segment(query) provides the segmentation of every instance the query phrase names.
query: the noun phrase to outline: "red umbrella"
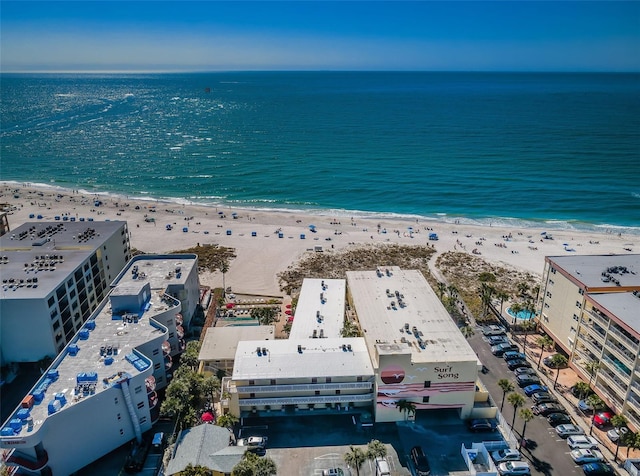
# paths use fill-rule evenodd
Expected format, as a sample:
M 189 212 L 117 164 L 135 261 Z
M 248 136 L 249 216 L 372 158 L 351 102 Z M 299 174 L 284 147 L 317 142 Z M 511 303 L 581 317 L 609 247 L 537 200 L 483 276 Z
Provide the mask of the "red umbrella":
M 230 309 L 234 307 L 236 305 L 233 303 L 227 303 L 226 306 L 227 309 Z
M 285 311 L 285 314 L 290 315 L 292 314 L 292 311 L 288 309 Z
M 201 418 L 203 422 L 213 422 L 215 419 L 214 415 L 210 412 L 205 412 L 202 416 Z
M 285 307 L 288 309 L 290 309 L 292 307 L 291 304 L 287 304 Z

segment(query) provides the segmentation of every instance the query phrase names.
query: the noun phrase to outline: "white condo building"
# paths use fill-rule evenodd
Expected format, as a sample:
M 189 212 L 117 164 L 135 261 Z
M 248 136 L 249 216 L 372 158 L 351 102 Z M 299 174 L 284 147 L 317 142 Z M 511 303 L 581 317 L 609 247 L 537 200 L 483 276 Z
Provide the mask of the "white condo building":
M 569 363 L 586 381 L 590 382 L 592 388 L 616 413 L 623 414 L 636 430 L 640 429 L 640 255 L 583 255 L 546 257 L 542 290 L 541 327 L 569 357 Z M 598 363 L 593 376 L 588 369 L 593 361 Z
M 182 314 L 192 314 L 198 303 L 199 289 L 197 255 L 140 255 L 131 260 L 128 265 L 114 280 L 112 290 L 68 344 L 2 427 L 0 431 L 0 443 L 4 465 L 19 467 L 25 474 L 68 475 L 133 439 L 140 440 L 142 433 L 151 428 L 159 413 L 158 399 L 155 390 L 166 386 L 171 375 L 172 356 L 184 349 Z
M 59 353 L 80 329 L 107 294 L 109 285 L 130 259 L 130 246 L 126 221 L 87 222 L 89 221 L 60 222 L 34 222 L 26 223 L 0 238 L 0 274 L 2 278 L 2 288 L 0 292 L 0 362 L 4 365 L 14 362 L 35 362 L 47 356 L 53 357 Z
M 396 421 L 405 417 L 396 408 L 397 401 L 406 400 L 413 403 L 418 411 L 424 410 L 457 409 L 461 418 L 470 418 L 474 405 L 479 362 L 476 355 L 422 274 L 415 270 L 402 270 L 396 266 L 372 271 L 347 271 L 348 301 L 357 314 L 374 368 L 376 393 L 375 420 L 379 422 Z

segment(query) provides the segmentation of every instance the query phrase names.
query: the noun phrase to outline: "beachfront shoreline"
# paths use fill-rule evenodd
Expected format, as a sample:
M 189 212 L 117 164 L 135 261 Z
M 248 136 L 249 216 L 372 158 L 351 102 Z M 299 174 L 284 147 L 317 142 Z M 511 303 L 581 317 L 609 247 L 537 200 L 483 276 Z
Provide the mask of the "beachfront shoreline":
M 372 217 L 312 214 L 294 211 L 253 209 L 151 200 L 145 200 L 113 194 L 95 194 L 53 186 L 40 186 L 30 183 L 1 182 L 0 202 L 8 204 L 10 229 L 14 229 L 23 223 L 34 221 L 55 221 L 55 216 L 89 220 L 127 220 L 132 247 L 148 253 L 165 253 L 213 243 L 234 248 L 237 256 L 231 263 L 224 281 L 239 292 L 270 295 L 281 295 L 277 275 L 306 253 L 313 253 L 316 247 L 321 247 L 324 253 L 364 244 L 380 244 L 433 245 L 438 253 L 457 251 L 474 254 L 496 264 L 507 265 L 540 277 L 544 268 L 544 257 L 572 254 L 620 254 L 633 252 L 640 244 L 640 237 L 636 234 L 555 229 L 542 224 L 538 227 L 484 226 L 458 220 L 451 223 L 419 217 Z M 222 286 L 221 273 L 202 273 L 201 283 L 212 286 Z M 429 240 L 429 233 L 438 233 L 438 241 Z M 308 225 L 315 225 L 315 233 Z

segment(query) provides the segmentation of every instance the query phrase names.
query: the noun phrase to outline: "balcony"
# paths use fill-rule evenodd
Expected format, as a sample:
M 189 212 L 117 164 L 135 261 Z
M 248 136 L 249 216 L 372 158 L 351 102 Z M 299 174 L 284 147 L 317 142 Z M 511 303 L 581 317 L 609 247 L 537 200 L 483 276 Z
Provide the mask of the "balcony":
M 619 378 L 606 368 L 600 368 L 600 376 L 605 378 L 609 383 L 613 383 L 612 387 L 614 391 L 615 391 L 624 399 L 627 394 L 627 387 L 621 379 Z
M 605 366 L 614 371 L 615 374 L 623 381 L 628 382 L 632 376 L 626 373 L 621 367 L 621 363 L 616 362 L 608 356 L 602 355 L 601 362 L 605 363 Z
M 246 410 L 246 407 L 261 406 L 305 405 L 312 404 L 347 403 L 366 402 L 372 402 L 374 398 L 373 392 L 368 394 L 348 395 L 307 396 L 293 397 L 280 397 L 270 398 L 248 399 L 240 399 L 239 402 L 241 409 Z
M 635 409 L 635 411 L 640 413 L 640 398 L 636 398 L 633 394 L 630 394 L 627 399 L 627 403 Z
M 625 350 L 620 348 L 618 344 L 610 339 L 608 339 L 605 344 L 607 350 L 611 353 L 615 354 L 615 356 L 619 358 L 623 363 L 629 367 L 633 367 L 635 363 L 635 358 L 632 359 L 626 352 Z
M 630 356 L 635 356 L 638 351 L 638 343 L 629 338 L 614 325 L 612 325 L 608 330 L 610 335 L 613 335 L 624 347 L 630 351 Z
M 587 336 L 580 334 L 578 342 L 586 347 L 592 354 L 598 358 L 602 355 L 603 348 L 593 337 Z
M 373 387 L 373 382 L 364 382 L 327 383 L 323 384 L 290 384 L 286 385 L 244 386 L 237 386 L 236 388 L 239 394 L 248 393 L 275 393 L 284 392 L 289 393 L 323 391 L 348 390 L 371 390 Z
M 605 384 L 605 385 L 598 383 L 596 387 L 604 397 L 605 402 L 618 414 L 621 410 L 623 405 L 623 401 L 617 396 L 612 393 L 609 386 Z
M 593 320 L 597 322 L 605 329 L 608 327 L 609 323 L 609 319 L 596 312 L 592 311 L 594 310 L 585 311 L 585 313 Z
M 600 341 L 604 341 L 604 340 L 606 336 L 606 331 L 602 328 L 597 325 L 598 324 L 594 324 L 590 326 L 585 326 L 588 330 L 590 335 L 592 335 L 598 339 Z

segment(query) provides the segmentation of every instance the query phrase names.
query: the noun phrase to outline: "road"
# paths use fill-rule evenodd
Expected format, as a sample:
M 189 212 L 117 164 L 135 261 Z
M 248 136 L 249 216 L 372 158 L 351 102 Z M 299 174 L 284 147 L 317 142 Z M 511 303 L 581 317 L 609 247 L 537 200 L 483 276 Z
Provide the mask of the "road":
M 584 474 L 580 466 L 575 464 L 569 455 L 569 448 L 564 440 L 557 436 L 556 432 L 548 423 L 544 417 L 537 416 L 527 424 L 525 436 L 529 442 L 528 448 L 522 450 L 524 458 L 529 461 L 533 475 L 543 475 L 576 476 Z M 502 402 L 503 393 L 497 382 L 504 378 L 513 382 L 516 391 L 526 398 L 525 407 L 531 408 L 534 402 L 517 386 L 514 373 L 508 369 L 503 357 L 495 357 L 491 353 L 489 344 L 483 338 L 481 328 L 477 327 L 474 337 L 469 338 L 469 343 L 476 352 L 482 362 L 490 371 L 486 374 L 481 375 L 481 380 L 487 388 L 498 408 Z M 512 405 L 505 401 L 503 413 L 506 422 L 512 422 L 514 413 Z M 516 415 L 514 433 L 520 438 L 523 425 L 523 421 Z

